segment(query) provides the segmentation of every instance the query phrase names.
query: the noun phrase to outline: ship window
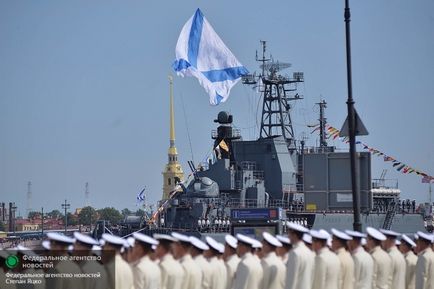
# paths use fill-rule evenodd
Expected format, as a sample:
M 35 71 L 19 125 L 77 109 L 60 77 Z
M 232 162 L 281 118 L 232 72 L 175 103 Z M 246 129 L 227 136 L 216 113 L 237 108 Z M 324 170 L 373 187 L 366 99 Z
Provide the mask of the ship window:
M 171 180 L 172 179 L 168 178 L 168 185 L 171 185 Z

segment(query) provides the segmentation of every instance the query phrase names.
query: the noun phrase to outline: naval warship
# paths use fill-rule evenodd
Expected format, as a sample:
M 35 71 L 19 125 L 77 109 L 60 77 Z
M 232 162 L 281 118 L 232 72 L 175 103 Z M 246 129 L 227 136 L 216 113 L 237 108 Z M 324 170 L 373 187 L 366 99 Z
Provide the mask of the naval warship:
M 226 233 L 241 233 L 259 237 L 264 230 L 274 234 L 285 232 L 285 221 L 292 221 L 313 229 L 351 229 L 353 225 L 353 210 L 349 153 L 340 151 L 327 144 L 326 117 L 324 117 L 325 101 L 320 102 L 319 131 L 320 136 L 319 147 L 306 147 L 304 140 L 297 140 L 294 134 L 292 115 L 293 102 L 302 100 L 303 96 L 298 93 L 297 86 L 304 81 L 304 73 L 294 71 L 291 76 L 282 73 L 291 67 L 289 63 L 282 63 L 266 57 L 266 42 L 262 41 L 262 58 L 255 57 L 260 63 L 261 73 L 248 75 L 242 78 L 242 84 L 255 86 L 262 96 L 262 110 L 259 135 L 256 140 L 244 140 L 240 132 L 235 125 L 237 118 L 222 110 L 214 121 L 218 127 L 211 132 L 215 158 L 196 167 L 192 162 L 188 162 L 192 172 L 186 180 L 179 183 L 166 200 L 162 200 L 159 208 L 148 222 L 143 223 L 141 231 L 151 234 L 155 232 L 167 232 L 177 230 L 202 235 L 212 235 L 218 239 Z M 400 191 L 397 186 L 388 184 L 384 177 L 374 181 L 371 176 L 371 152 L 357 152 L 357 165 L 360 190 L 361 221 L 364 229 L 368 226 L 393 230 L 404 233 L 413 233 L 417 231 L 425 231 L 424 215 L 416 211 L 415 206 L 400 200 Z M 122 235 L 130 233 L 126 230 Z

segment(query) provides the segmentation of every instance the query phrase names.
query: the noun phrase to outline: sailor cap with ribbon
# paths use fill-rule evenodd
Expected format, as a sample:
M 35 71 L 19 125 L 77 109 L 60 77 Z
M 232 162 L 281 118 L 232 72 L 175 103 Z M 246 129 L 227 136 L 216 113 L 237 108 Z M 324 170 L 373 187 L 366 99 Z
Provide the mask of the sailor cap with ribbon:
M 399 246 L 400 244 L 401 246 L 401 241 L 397 239 L 395 241 L 395 245 Z
M 253 246 L 257 244 L 255 239 L 252 238 L 242 234 L 237 233 L 239 234 L 236 234 L 236 237 L 238 241 L 247 245 L 253 248 Z
M 135 238 L 131 237 L 128 237 L 126 240 L 124 247 L 128 249 L 129 248 L 133 248 L 135 244 Z
M 72 244 L 74 243 L 74 239 L 71 238 L 62 234 L 55 232 L 49 232 L 48 231 L 47 236 L 50 241 L 53 241 L 59 243 L 68 244 Z
M 381 229 L 380 228 L 380 232 L 381 232 L 387 237 L 396 238 L 401 236 L 401 234 L 397 232 L 391 230 Z
M 356 231 L 349 230 L 345 230 L 345 233 L 353 238 L 357 238 L 359 239 L 366 238 L 366 234 Z
M 214 239 L 212 237 L 206 236 L 205 241 L 206 239 L 206 243 L 210 246 L 209 247 L 222 254 L 224 251 L 224 245 L 218 242 Z
M 261 242 L 255 239 L 254 240 L 254 244 L 251 246 L 255 249 L 262 249 L 263 246 Z
M 420 231 L 419 231 L 416 233 L 419 239 L 423 239 L 430 242 L 433 242 L 433 238 L 432 235 L 424 233 Z
M 231 248 L 236 249 L 237 247 L 237 243 L 238 243 L 237 239 L 233 236 L 228 234 L 228 235 L 225 236 L 225 240 L 226 244 L 228 244 Z
M 104 240 L 104 245 L 108 245 L 108 244 L 119 247 L 125 246 L 125 239 L 122 238 L 111 234 L 105 233 L 103 233 L 102 236 L 102 240 Z
M 305 243 L 312 244 L 312 236 L 308 233 L 304 233 L 302 239 Z
M 263 240 L 264 240 L 269 244 L 275 247 L 281 247 L 283 246 L 281 242 L 275 237 L 269 233 L 267 232 L 263 232 L 262 237 L 263 235 Z
M 204 251 L 209 249 L 209 246 L 205 243 L 196 237 L 192 236 L 189 237 L 189 238 L 192 245 L 196 248 L 200 250 Z
M 287 244 L 285 245 L 291 245 L 291 243 L 290 239 L 286 236 L 280 235 L 276 235 L 276 237 L 283 245 Z
M 48 240 L 43 240 L 41 244 L 44 249 L 48 251 L 51 249 L 50 241 Z
M 74 232 L 74 236 L 75 240 L 81 243 L 90 247 L 91 247 L 94 245 L 98 245 L 99 243 L 94 239 L 88 235 L 83 234 L 78 232 Z
M 142 243 L 148 244 L 152 246 L 153 245 L 158 245 L 159 242 L 153 238 L 144 234 L 136 232 L 134 232 L 133 235 L 134 239 L 139 242 Z
M 332 235 L 339 239 L 346 241 L 351 240 L 352 240 L 352 237 L 349 235 L 343 232 L 333 228 L 331 230 Z
M 309 231 L 310 230 L 305 227 L 296 223 L 292 222 L 287 222 L 286 224 L 288 228 L 289 229 L 293 231 L 297 231 L 303 233 L 308 233 Z
M 322 229 L 320 230 L 311 230 L 310 232 L 310 236 L 311 234 L 312 238 L 326 241 L 329 240 L 330 236 L 330 234 L 326 231 Z
M 367 245 L 367 241 L 366 238 L 362 238 L 361 240 L 361 244 L 362 246 L 366 246 Z
M 379 241 L 383 241 L 387 239 L 385 235 L 376 229 L 372 227 L 367 227 L 366 230 L 367 233 L 370 237 Z
M 411 246 L 409 247 L 416 247 L 416 245 L 414 241 L 406 235 L 404 233 L 401 237 L 401 242 L 407 243 L 407 244 Z
M 92 246 L 91 250 L 93 254 L 97 256 L 101 256 L 102 250 L 101 246 L 97 245 L 93 245 L 95 246 Z
M 177 240 L 175 241 L 181 242 L 190 243 L 190 238 L 187 236 L 186 235 L 175 232 L 172 232 L 171 235 L 173 237 Z
M 153 234 L 153 238 L 160 241 L 165 241 L 176 242 L 177 240 L 173 237 L 169 235 L 165 234 Z

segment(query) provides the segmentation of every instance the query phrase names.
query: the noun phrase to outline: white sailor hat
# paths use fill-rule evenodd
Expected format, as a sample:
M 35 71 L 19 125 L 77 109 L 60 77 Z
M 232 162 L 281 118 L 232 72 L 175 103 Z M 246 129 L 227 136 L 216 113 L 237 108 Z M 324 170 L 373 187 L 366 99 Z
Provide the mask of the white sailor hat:
M 364 246 L 368 243 L 367 242 L 366 238 L 362 238 L 361 241 L 361 245 Z
M 154 250 L 155 251 L 157 247 L 157 245 L 153 245 L 151 246 L 152 250 Z
M 34 256 L 32 257 L 39 256 L 36 253 L 29 248 L 24 246 L 20 244 L 14 249 L 17 250 L 19 252 L 28 256 Z
M 125 239 L 122 238 L 111 234 L 105 233 L 102 234 L 102 238 L 104 241 L 104 245 L 108 244 L 116 246 L 124 246 L 125 244 Z
M 406 235 L 404 233 L 401 237 L 401 242 L 405 242 L 406 243 L 412 247 L 416 247 L 416 245 L 414 241 Z
M 89 246 L 98 245 L 98 242 L 94 239 L 88 235 L 83 234 L 78 232 L 74 232 L 74 237 L 76 241 L 80 241 L 79 242 Z
M 98 256 L 102 255 L 101 254 L 102 248 L 100 246 L 96 245 L 93 245 L 91 249 L 92 253 Z
M 415 241 L 419 239 L 419 237 L 417 233 L 414 234 L 414 239 Z
M 263 246 L 261 242 L 255 239 L 254 240 L 254 245 L 253 243 L 252 248 L 259 249 L 261 249 Z
M 287 244 L 285 245 L 291 245 L 291 243 L 290 239 L 286 236 L 280 235 L 276 235 L 276 237 L 283 245 Z
M 395 241 L 395 245 L 399 246 L 400 244 L 401 246 L 401 241 L 397 239 Z
M 174 242 L 178 241 L 175 238 L 169 235 L 165 234 L 153 234 L 153 238 L 157 240 Z
M 264 231 L 262 235 L 264 240 L 269 244 L 276 247 L 281 247 L 283 246 L 281 242 L 275 237 L 269 233 Z
M 238 243 L 237 239 L 233 236 L 228 234 L 228 235 L 225 236 L 225 241 L 231 248 L 236 249 L 237 247 L 237 243 Z
M 326 231 L 322 229 L 318 230 L 312 230 L 310 231 L 310 235 L 315 239 L 325 240 L 326 241 L 330 238 L 330 234 Z
M 305 227 L 296 223 L 292 222 L 287 222 L 286 224 L 288 228 L 289 229 L 295 231 L 297 231 L 303 233 L 308 233 L 309 231 L 310 230 Z
M 366 234 L 356 231 L 349 230 L 345 230 L 345 233 L 351 237 L 354 238 L 359 238 L 359 239 L 367 237 L 366 236 Z
M 312 236 L 308 233 L 304 233 L 302 239 L 305 243 L 312 244 Z
M 47 236 L 50 241 L 60 242 L 58 243 L 72 244 L 74 243 L 74 239 L 71 238 L 62 234 L 55 232 L 49 232 L 48 231 Z
M 381 229 L 380 228 L 380 232 L 381 232 L 387 237 L 397 238 L 397 237 L 401 236 L 401 234 L 397 232 L 391 230 Z
M 432 242 L 433 240 L 433 239 L 432 235 L 424 233 L 425 232 L 418 231 L 417 234 L 418 238 L 421 238 L 428 241 Z
M 135 239 L 137 241 L 151 245 L 158 245 L 158 241 L 151 237 L 141 233 L 135 232 L 134 231 L 133 236 Z
M 125 240 L 127 241 L 125 243 L 127 244 L 123 247 L 130 248 L 134 247 L 135 243 L 135 239 L 133 237 L 129 237 Z
M 72 253 L 74 250 L 74 246 L 73 245 L 69 245 L 67 248 L 68 253 Z
M 218 242 L 214 239 L 212 237 L 206 236 L 205 241 L 206 239 L 206 242 L 209 246 L 210 247 L 220 253 L 223 253 L 224 251 L 224 245 Z
M 370 237 L 379 241 L 383 241 L 387 239 L 385 235 L 376 229 L 372 227 L 367 227 L 366 230 L 367 233 Z
M 331 230 L 332 235 L 339 239 L 347 241 L 350 240 L 352 240 L 352 237 L 349 235 L 343 232 L 333 228 Z
M 241 242 L 248 245 L 252 247 L 256 244 L 256 240 L 252 238 L 242 234 L 237 233 L 236 236 L 236 237 L 239 242 L 237 243 Z
M 173 237 L 177 240 L 176 241 L 188 243 L 190 243 L 190 238 L 187 236 L 186 235 L 175 232 L 172 232 L 171 235 Z
M 51 248 L 50 241 L 48 240 L 43 240 L 41 244 L 44 249 L 46 250 L 50 250 Z
M 196 237 L 192 236 L 189 237 L 189 238 L 192 245 L 198 249 L 203 250 L 208 250 L 209 248 L 209 246 L 205 243 Z

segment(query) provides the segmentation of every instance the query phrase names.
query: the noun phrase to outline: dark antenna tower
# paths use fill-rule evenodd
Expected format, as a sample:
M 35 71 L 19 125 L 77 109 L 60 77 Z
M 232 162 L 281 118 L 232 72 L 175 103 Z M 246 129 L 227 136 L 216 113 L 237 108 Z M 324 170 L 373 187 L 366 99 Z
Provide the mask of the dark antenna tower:
M 27 193 L 27 194 L 26 198 L 27 202 L 26 212 L 27 218 L 29 214 L 32 210 L 31 206 L 32 194 L 31 188 L 32 184 L 30 180 L 27 185 L 28 188 Z
M 89 188 L 89 184 L 87 181 L 85 184 L 85 206 L 90 206 L 89 196 L 90 196 Z
M 262 57 L 259 59 L 256 52 L 256 61 L 261 62 L 260 67 L 262 70 L 261 75 L 257 76 L 254 74 L 243 77 L 243 84 L 256 85 L 259 80 L 263 83 L 260 86 L 263 97 L 263 102 L 261 119 L 260 138 L 265 138 L 283 135 L 287 143 L 289 149 L 295 149 L 295 141 L 293 125 L 291 117 L 291 101 L 299 100 L 303 97 L 296 93 L 297 87 L 297 83 L 304 82 L 304 77 L 303 72 L 294 72 L 292 77 L 285 76 L 279 73 L 280 71 L 291 67 L 291 63 L 286 63 L 273 60 L 271 56 L 267 59 L 266 54 L 266 41 L 261 40 L 262 52 Z
M 326 135 L 325 128 L 327 122 L 325 121 L 327 120 L 325 117 L 325 108 L 327 108 L 327 104 L 325 100 L 320 101 L 322 102 L 316 103 L 319 106 L 320 110 L 319 122 L 320 126 L 320 147 L 323 148 L 328 146 L 326 139 Z

